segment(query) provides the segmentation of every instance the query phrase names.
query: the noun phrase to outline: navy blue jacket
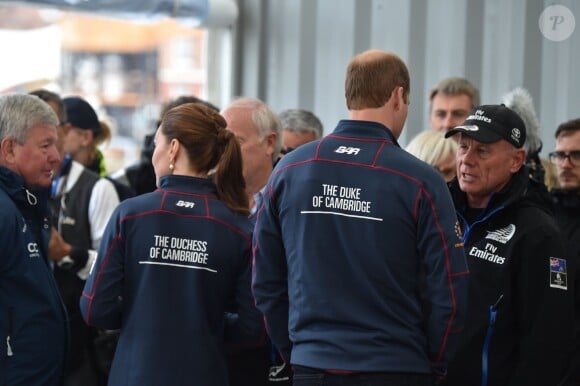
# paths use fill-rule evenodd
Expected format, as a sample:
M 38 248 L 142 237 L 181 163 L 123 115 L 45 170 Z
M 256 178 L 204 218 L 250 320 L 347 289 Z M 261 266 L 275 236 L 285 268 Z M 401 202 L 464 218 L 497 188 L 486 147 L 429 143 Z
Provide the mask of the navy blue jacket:
M 109 329 L 122 329 L 109 378 L 109 386 L 190 385 L 195 383 L 210 386 L 227 385 L 227 373 L 223 349 L 224 341 L 245 344 L 259 341 L 265 333 L 261 316 L 255 307 L 250 289 L 251 269 L 251 224 L 245 216 L 232 213 L 216 196 L 215 185 L 208 179 L 169 175 L 160 178 L 160 189 L 122 202 L 115 211 L 103 235 L 96 262 L 86 283 L 81 302 L 81 310 L 87 324 Z M 238 314 L 226 314 L 225 310 L 232 298 L 236 299 Z
M 62 385 L 68 333 L 66 313 L 47 259 L 48 240 L 50 233 L 47 202 L 48 198 L 48 191 L 36 192 L 27 191 L 22 178 L 4 167 L 0 167 L 0 364 L 0 385 L 21 386 L 55 386 Z
M 463 324 L 468 274 L 461 241 L 456 231 L 457 222 L 449 192 L 442 178 L 435 169 L 401 149 L 389 129 L 375 122 L 342 120 L 332 134 L 318 141 L 303 145 L 285 156 L 277 165 L 266 186 L 263 203 L 258 212 L 254 236 L 254 266 L 253 289 L 258 308 L 265 314 L 268 331 L 273 342 L 287 360 L 291 357 L 291 363 L 320 369 L 372 372 L 401 372 L 442 375 L 455 345 L 455 336 Z

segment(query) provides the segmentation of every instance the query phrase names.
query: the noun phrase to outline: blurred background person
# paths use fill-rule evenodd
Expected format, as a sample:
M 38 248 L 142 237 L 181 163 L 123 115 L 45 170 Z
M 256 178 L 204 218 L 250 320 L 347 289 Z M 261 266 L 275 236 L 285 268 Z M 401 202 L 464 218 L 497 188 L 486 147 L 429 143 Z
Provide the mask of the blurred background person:
M 278 116 L 282 125 L 282 142 L 280 154 L 284 155 L 301 145 L 323 137 L 323 126 L 318 117 L 311 112 L 303 109 L 288 109 L 281 112 Z
M 454 141 L 447 141 L 442 132 L 430 130 L 421 132 L 410 141 L 405 150 L 425 162 L 437 169 L 447 183 L 456 176 L 456 163 L 455 159 L 457 150 L 457 143 Z
M 160 189 L 122 202 L 108 224 L 95 265 L 86 284 L 81 301 L 81 309 L 88 324 L 121 331 L 109 379 L 109 386 L 136 384 L 146 386 L 196 384 L 207 386 L 227 386 L 228 378 L 224 354 L 224 342 L 243 344 L 257 343 L 265 334 L 262 319 L 255 307 L 250 289 L 251 271 L 251 226 L 247 198 L 245 194 L 240 147 L 233 134 L 226 130 L 226 122 L 217 112 L 200 104 L 183 104 L 165 113 L 155 137 L 155 148 L 152 160 Z M 237 314 L 225 314 L 231 299 L 235 299 Z M 212 179 L 208 178 L 209 171 L 215 171 Z
M 227 129 L 232 132 L 239 141 L 243 160 L 243 171 L 249 203 L 250 210 L 255 211 L 256 194 L 265 186 L 280 152 L 282 141 L 282 127 L 278 116 L 271 110 L 269 106 L 259 99 L 243 97 L 235 100 L 223 110 L 222 114 L 227 122 Z
M 524 146 L 526 153 L 526 164 L 530 170 L 530 176 L 537 181 L 546 184 L 546 174 L 543 163 L 540 158 L 540 153 L 542 149 L 541 132 L 540 123 L 534 108 L 532 97 L 526 89 L 519 87 L 514 89 L 502 97 L 502 103 L 517 113 L 523 121 L 526 127 L 526 140 Z
M 98 148 L 98 146 L 111 139 L 111 132 L 109 126 L 103 122 L 99 120 L 95 111 L 87 101 L 80 97 L 74 96 L 64 98 L 63 102 L 67 119 L 64 137 L 64 152 L 76 161 L 97 174 L 110 180 L 113 184 L 120 200 L 134 196 L 135 192 L 127 185 L 119 183 L 108 176 L 103 155 Z
M 430 125 L 433 130 L 445 132 L 461 124 L 467 117 L 470 111 L 476 106 L 480 104 L 480 99 L 479 90 L 471 83 L 466 79 L 458 77 L 451 77 L 440 80 L 431 90 L 429 96 L 429 117 Z
M 111 176 L 117 182 L 122 183 L 128 186 L 138 195 L 156 190 L 156 178 L 152 163 L 152 157 L 154 149 L 154 133 L 144 137 L 141 152 L 140 160 L 136 163 L 120 170 Z M 166 112 L 173 108 L 186 103 L 200 103 L 208 107 L 217 112 L 219 112 L 218 108 L 212 104 L 195 96 L 184 95 L 170 101 L 163 106 L 159 119 L 156 123 L 155 131 L 156 130 Z
M 576 314 L 575 325 L 575 339 L 566 381 L 561 384 L 567 386 L 580 385 L 580 248 L 580 117 L 560 124 L 555 133 L 556 143 L 554 151 L 549 154 L 549 158 L 557 170 L 557 176 L 560 188 L 551 190 L 555 212 L 555 217 L 567 243 L 568 252 L 575 265 L 574 283 L 575 287 L 575 310 Z
M 261 200 L 261 192 L 272 172 L 275 163 L 279 158 L 282 139 L 282 126 L 278 117 L 267 104 L 260 100 L 255 98 L 242 97 L 233 101 L 222 112 L 227 124 L 227 130 L 231 131 L 239 142 L 242 155 L 243 171 L 251 216 L 251 221 L 255 222 L 255 214 Z M 279 356 L 268 340 L 263 345 L 254 347 L 229 347 L 227 357 L 230 386 L 267 386 L 270 377 L 281 386 L 291 383 L 288 373 L 289 367 L 280 366 Z M 231 311 L 235 311 L 235 307 L 230 307 Z
M 227 123 L 227 129 L 232 132 L 240 144 L 243 166 L 243 173 L 246 184 L 246 192 L 252 221 L 255 221 L 255 214 L 260 198 L 260 193 L 267 181 L 280 154 L 282 135 L 282 127 L 278 116 L 261 100 L 254 98 L 243 97 L 233 101 L 221 112 Z M 248 385 L 263 386 L 268 385 L 270 367 L 277 364 L 276 356 L 269 341 L 264 343 L 261 347 L 229 347 L 227 354 L 228 369 L 231 386 L 243 386 Z M 231 311 L 236 311 L 232 304 Z
M 76 161 L 102 176 L 106 176 L 107 172 L 102 154 L 98 148 L 98 146 L 111 139 L 111 134 L 109 126 L 101 124 L 95 111 L 86 100 L 80 97 L 73 96 L 64 98 L 63 101 L 67 116 L 67 123 L 72 127 L 66 132 L 65 146 L 64 150 L 68 154 Z
M 100 365 L 103 361 L 102 352 L 96 350 L 94 343 L 100 333 L 96 329 L 88 327 L 84 322 L 80 313 L 79 300 L 90 268 L 95 260 L 98 247 L 106 225 L 119 202 L 115 188 L 111 182 L 83 166 L 64 153 L 64 139 L 70 126 L 66 125 L 67 119 L 63 101 L 58 94 L 42 89 L 30 92 L 47 103 L 53 110 L 59 119 L 57 148 L 62 160 L 55 169 L 55 173 L 52 183 L 50 203 L 52 232 L 50 246 L 50 259 L 55 262 L 53 272 L 69 316 L 70 336 L 70 353 L 65 372 L 65 386 L 105 386 L 107 369 Z
M 30 95 L 12 94 L 0 96 L 0 246 L 0 353 L 0 385 L 62 386 L 68 336 L 67 316 L 48 261 L 48 242 L 50 234 L 48 196 L 53 174 L 60 160 L 60 156 L 56 147 L 58 119 L 49 106 L 36 97 Z

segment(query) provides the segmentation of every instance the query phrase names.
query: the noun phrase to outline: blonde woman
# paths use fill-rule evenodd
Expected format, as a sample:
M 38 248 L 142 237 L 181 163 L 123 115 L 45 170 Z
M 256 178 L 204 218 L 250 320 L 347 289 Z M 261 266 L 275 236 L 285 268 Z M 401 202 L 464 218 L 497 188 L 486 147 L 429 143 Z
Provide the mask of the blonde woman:
M 428 130 L 421 133 L 414 137 L 408 145 L 405 150 L 425 162 L 431 165 L 438 170 L 445 180 L 447 182 L 451 181 L 456 175 L 456 166 L 455 157 L 457 149 L 457 143 L 452 140 L 448 140 L 444 138 L 443 133 L 432 130 Z

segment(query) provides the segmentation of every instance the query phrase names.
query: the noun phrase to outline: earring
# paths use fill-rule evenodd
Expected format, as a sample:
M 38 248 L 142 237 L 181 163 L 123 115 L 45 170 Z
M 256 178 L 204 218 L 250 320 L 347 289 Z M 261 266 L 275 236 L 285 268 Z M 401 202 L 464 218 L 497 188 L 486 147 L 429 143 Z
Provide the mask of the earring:
M 172 170 L 174 169 L 174 164 L 172 163 L 169 164 L 169 169 Z

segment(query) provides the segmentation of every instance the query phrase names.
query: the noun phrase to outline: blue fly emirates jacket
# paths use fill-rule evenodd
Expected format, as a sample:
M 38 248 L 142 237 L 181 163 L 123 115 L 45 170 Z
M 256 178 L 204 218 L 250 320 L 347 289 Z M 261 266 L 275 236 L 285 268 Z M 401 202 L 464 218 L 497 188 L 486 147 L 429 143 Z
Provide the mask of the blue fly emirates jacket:
M 270 337 L 285 359 L 293 364 L 320 369 L 360 372 L 389 372 L 444 375 L 464 319 L 468 272 L 451 197 L 442 178 L 435 169 L 401 149 L 389 129 L 375 122 L 343 120 L 331 135 L 300 147 L 281 159 L 266 185 L 254 232 L 254 265 L 253 290 L 258 308 L 264 313 Z
M 103 236 L 96 261 L 88 279 L 81 300 L 81 310 L 87 324 L 108 329 L 122 329 L 109 376 L 109 386 L 148 385 L 189 385 L 226 386 L 228 381 L 224 353 L 224 341 L 239 344 L 258 344 L 265 335 L 262 317 L 255 307 L 250 287 L 251 273 L 251 223 L 244 215 L 232 213 L 216 196 L 215 185 L 208 179 L 169 175 L 160 178 L 160 189 L 122 202 L 113 214 Z M 238 314 L 228 314 L 224 311 L 231 302 L 235 298 Z

